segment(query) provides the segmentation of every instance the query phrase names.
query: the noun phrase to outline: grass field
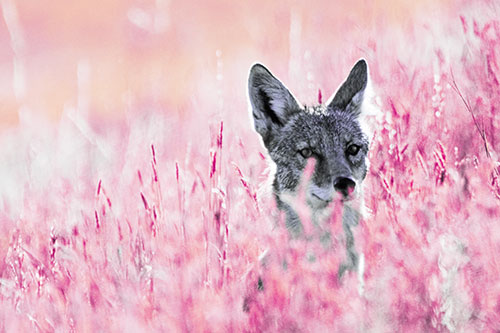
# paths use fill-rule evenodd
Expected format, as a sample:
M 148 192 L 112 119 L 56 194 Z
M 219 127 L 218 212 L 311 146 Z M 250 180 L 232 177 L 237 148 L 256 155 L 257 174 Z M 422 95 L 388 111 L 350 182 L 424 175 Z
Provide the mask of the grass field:
M 471 332 L 500 330 L 500 183 L 500 35 L 499 6 L 493 1 L 424 1 L 414 6 L 394 1 L 340 3 L 315 1 L 309 3 L 208 1 L 204 7 L 194 2 L 143 1 L 36 4 L 2 0 L 0 39 L 6 47 L 0 51 L 0 176 L 0 330 L 7 332 L 138 332 L 145 331 L 184 332 Z M 302 102 L 310 104 L 333 93 L 359 57 L 367 59 L 378 112 L 368 119 L 373 130 L 364 195 L 368 213 L 355 230 L 357 251 L 364 254 L 363 284 L 353 271 L 339 281 L 336 274 L 345 254 L 340 214 L 331 220 L 332 246 L 326 249 L 318 240 L 291 239 L 276 213 L 269 189 L 269 170 L 264 149 L 250 122 L 246 94 L 247 73 L 253 61 L 261 61 L 277 74 Z

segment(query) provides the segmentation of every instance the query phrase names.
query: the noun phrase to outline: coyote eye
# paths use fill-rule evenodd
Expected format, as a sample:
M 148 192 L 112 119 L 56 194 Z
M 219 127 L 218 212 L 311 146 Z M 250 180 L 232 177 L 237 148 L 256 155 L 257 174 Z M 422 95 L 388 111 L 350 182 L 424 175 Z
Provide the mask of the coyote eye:
M 349 146 L 346 151 L 347 154 L 353 156 L 357 155 L 360 149 L 360 146 L 353 144 Z
M 303 148 L 305 149 L 301 149 L 299 152 L 303 158 L 308 158 L 312 156 L 312 150 L 308 148 Z

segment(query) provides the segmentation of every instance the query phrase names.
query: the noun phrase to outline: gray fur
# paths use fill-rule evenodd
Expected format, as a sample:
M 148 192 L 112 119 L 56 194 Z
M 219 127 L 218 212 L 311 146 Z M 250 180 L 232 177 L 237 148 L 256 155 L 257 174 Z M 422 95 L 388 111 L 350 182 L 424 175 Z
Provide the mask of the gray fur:
M 366 62 L 362 59 L 356 63 L 346 80 L 326 104 L 307 107 L 301 106 L 287 88 L 261 64 L 256 64 L 251 68 L 248 82 L 249 96 L 255 128 L 262 138 L 264 144 L 272 160 L 276 165 L 276 170 L 273 188 L 278 208 L 285 212 L 287 225 L 293 235 L 300 236 L 302 229 L 302 224 L 290 201 L 285 199 L 286 195 L 295 195 L 307 162 L 300 152 L 303 148 L 311 149 L 316 160 L 315 168 L 306 190 L 306 201 L 312 212 L 312 216 L 324 216 L 331 201 L 340 196 L 348 203 L 352 196 L 340 195 L 334 186 L 341 177 L 354 181 L 355 187 L 355 196 L 359 194 L 359 188 L 367 173 L 368 138 L 361 128 L 359 121 L 364 94 L 368 79 L 368 70 Z M 357 261 L 352 238 L 351 226 L 356 223 L 359 213 L 344 208 L 344 223 L 349 261 L 348 265 L 354 267 Z M 354 144 L 360 148 L 356 155 L 347 154 L 349 146 Z
M 348 77 L 335 94 L 333 99 L 327 103 L 328 107 L 332 109 L 337 109 L 341 110 L 346 109 L 347 111 L 354 112 L 359 114 L 361 104 L 363 100 L 364 94 L 368 81 L 368 70 L 366 62 L 361 58 L 353 67 Z

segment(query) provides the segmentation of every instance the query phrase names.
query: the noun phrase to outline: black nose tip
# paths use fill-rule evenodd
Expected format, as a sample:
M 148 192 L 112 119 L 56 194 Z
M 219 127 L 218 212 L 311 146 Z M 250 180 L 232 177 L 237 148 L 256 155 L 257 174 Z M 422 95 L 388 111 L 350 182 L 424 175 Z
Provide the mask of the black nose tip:
M 344 197 L 346 197 L 350 195 L 353 191 L 355 187 L 355 183 L 352 179 L 344 177 L 340 177 L 335 180 L 334 186 L 335 190 L 342 193 Z

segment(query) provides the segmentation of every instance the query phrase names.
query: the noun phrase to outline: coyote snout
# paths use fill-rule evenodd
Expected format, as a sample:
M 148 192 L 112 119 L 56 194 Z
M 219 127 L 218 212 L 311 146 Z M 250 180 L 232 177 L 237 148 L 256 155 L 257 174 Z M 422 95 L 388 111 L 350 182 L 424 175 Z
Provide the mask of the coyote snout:
M 334 186 L 335 190 L 340 193 L 342 194 L 345 199 L 349 199 L 353 193 L 356 185 L 354 180 L 352 178 L 346 177 L 338 177 L 335 181 Z
M 337 177 L 334 182 L 330 184 L 326 187 L 320 187 L 313 183 L 309 185 L 308 192 L 308 204 L 311 208 L 316 209 L 322 209 L 327 207 L 333 200 L 338 199 L 342 201 L 348 201 L 352 200 L 355 196 L 354 192 L 356 186 L 355 182 L 352 178 L 348 177 Z

